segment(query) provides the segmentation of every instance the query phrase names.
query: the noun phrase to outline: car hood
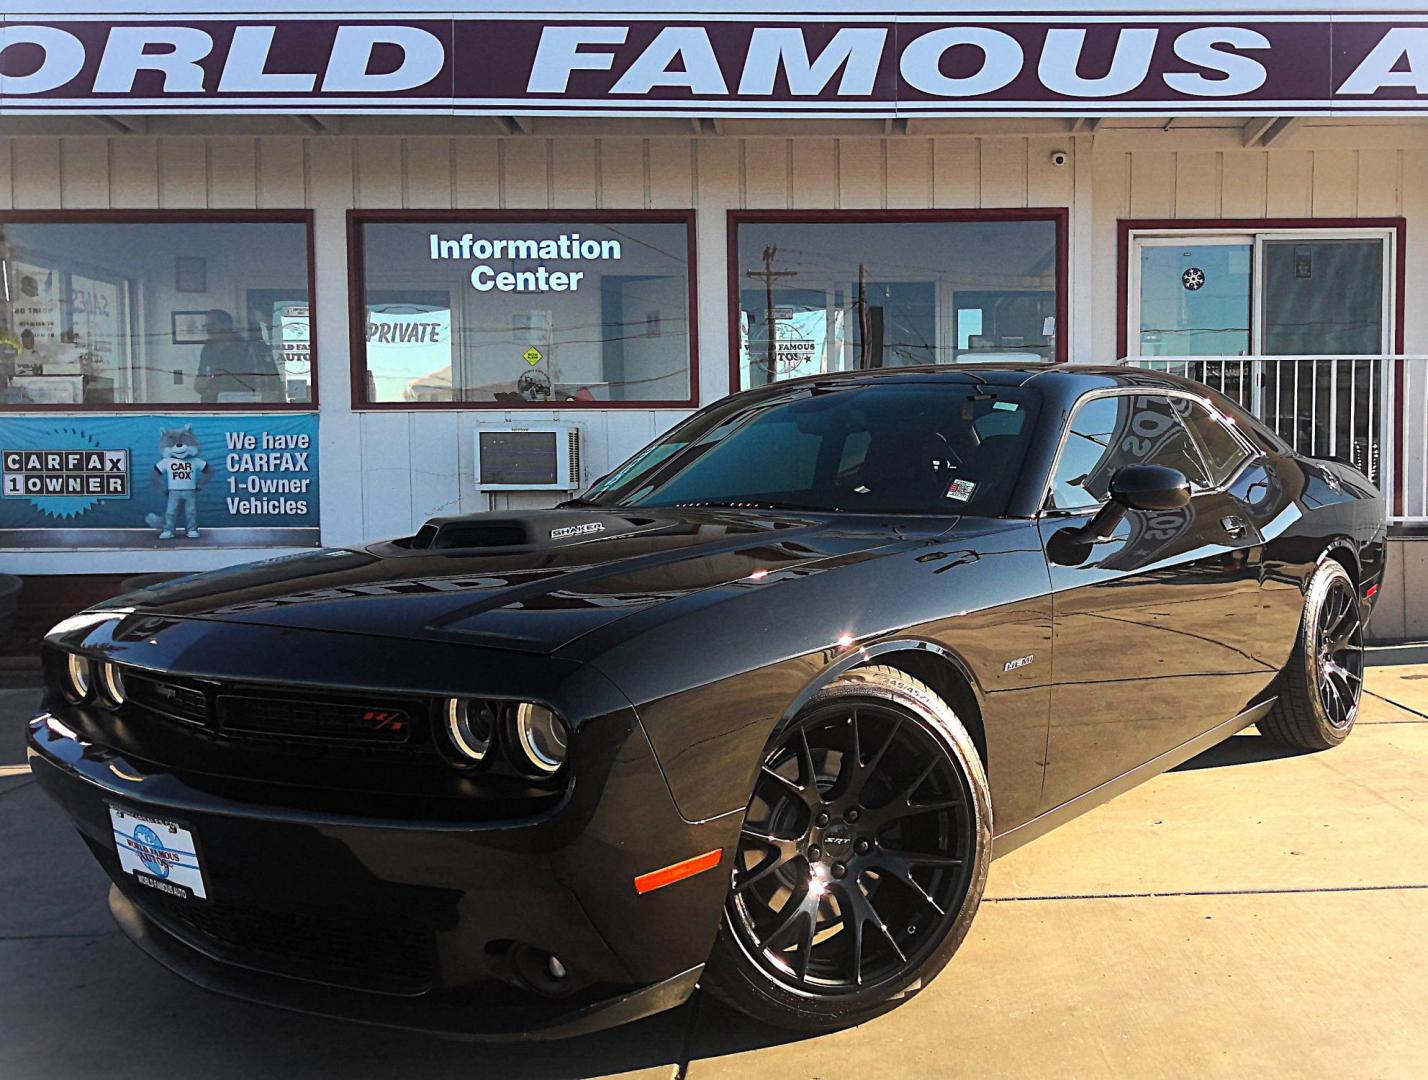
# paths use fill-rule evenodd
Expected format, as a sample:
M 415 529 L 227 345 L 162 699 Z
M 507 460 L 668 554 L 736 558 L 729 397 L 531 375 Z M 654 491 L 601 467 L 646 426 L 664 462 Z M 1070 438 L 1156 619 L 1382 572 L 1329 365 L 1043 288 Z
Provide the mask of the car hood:
M 956 526 L 957 518 L 888 519 L 869 515 L 772 514 L 750 510 L 678 510 L 618 511 L 566 509 L 509 514 L 480 514 L 431 522 L 416 538 L 356 550 L 329 549 L 180 578 L 116 598 L 105 605 L 173 617 L 416 639 L 463 640 L 523 651 L 553 652 L 592 631 L 653 608 L 681 609 L 703 594 L 745 579 L 766 584 L 888 554 Z

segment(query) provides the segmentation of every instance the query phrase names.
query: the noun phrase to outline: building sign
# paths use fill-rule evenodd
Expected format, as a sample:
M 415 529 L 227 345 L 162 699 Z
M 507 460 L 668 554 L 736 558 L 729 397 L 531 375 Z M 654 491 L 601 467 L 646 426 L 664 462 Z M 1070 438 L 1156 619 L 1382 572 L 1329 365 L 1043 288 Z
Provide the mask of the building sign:
M 875 117 L 974 114 L 1187 114 L 1221 112 L 1422 114 L 1428 111 L 1428 16 L 1333 11 L 1204 13 L 1020 14 L 1013 10 L 938 16 L 869 14 L 807 20 L 781 12 L 682 16 L 673 5 L 662 15 L 466 14 L 443 18 L 336 18 L 285 12 L 253 17 L 119 16 L 97 10 L 93 19 L 8 17 L 0 29 L 0 115 L 66 112 L 401 112 L 434 114 L 787 116 L 839 114 Z
M 588 271 L 571 269 L 552 269 L 548 261 L 560 259 L 560 265 L 581 261 L 620 260 L 623 255 L 623 242 L 618 239 L 582 239 L 579 233 L 563 233 L 556 237 L 498 238 L 477 237 L 468 231 L 459 237 L 446 238 L 436 231 L 429 234 L 429 255 L 432 260 L 462 260 L 475 262 L 468 275 L 471 286 L 479 292 L 554 292 L 577 291 Z M 490 264 L 492 260 L 508 262 L 522 260 L 532 264 L 528 269 L 502 270 Z
M 180 548 L 226 546 L 316 546 L 319 542 L 317 415 L 309 414 L 219 416 L 139 415 L 67 417 L 0 417 L 0 547 Z

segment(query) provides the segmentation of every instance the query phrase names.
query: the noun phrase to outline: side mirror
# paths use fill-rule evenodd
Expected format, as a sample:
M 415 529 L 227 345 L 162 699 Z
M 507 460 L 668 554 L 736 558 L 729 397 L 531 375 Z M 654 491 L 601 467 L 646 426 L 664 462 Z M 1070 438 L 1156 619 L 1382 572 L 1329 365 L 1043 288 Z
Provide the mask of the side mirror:
M 1079 528 L 1062 529 L 1052 537 L 1051 555 L 1056 562 L 1066 565 L 1079 565 L 1089 556 L 1091 545 L 1111 539 L 1127 510 L 1155 512 L 1173 510 L 1185 506 L 1191 497 L 1189 480 L 1181 471 L 1163 466 L 1141 464 L 1122 467 L 1113 474 L 1109 487 L 1110 497 L 1090 522 Z
M 1163 466 L 1141 464 L 1124 466 L 1112 475 L 1109 486 L 1110 499 L 1083 529 L 1083 542 L 1094 543 L 1110 539 L 1127 510 L 1148 511 L 1165 511 L 1183 507 L 1190 500 L 1190 486 L 1187 477 L 1178 470 Z
M 1145 511 L 1167 511 L 1185 506 L 1191 498 L 1190 484 L 1186 476 L 1178 470 L 1163 466 L 1139 464 L 1122 467 L 1113 474 L 1109 489 L 1112 502 L 1119 504 L 1124 508 Z

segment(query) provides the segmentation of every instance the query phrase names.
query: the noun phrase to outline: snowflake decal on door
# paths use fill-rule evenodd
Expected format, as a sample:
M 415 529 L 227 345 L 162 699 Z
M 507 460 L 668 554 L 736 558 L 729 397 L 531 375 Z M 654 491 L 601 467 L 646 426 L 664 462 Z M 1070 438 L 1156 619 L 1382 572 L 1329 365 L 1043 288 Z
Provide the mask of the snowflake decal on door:
M 1185 289 L 1191 291 L 1196 291 L 1203 287 L 1206 281 L 1205 273 L 1199 267 L 1189 267 L 1182 275 L 1182 283 Z

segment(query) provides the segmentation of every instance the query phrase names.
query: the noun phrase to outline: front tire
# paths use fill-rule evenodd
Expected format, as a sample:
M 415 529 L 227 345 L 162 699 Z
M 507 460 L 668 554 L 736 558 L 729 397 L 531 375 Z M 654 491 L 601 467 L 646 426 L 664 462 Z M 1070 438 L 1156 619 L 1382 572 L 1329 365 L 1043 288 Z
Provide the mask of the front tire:
M 734 1007 L 766 1023 L 803 1032 L 820 1032 L 864 1022 L 907 1000 L 941 970 L 964 940 L 983 894 L 991 852 L 991 804 L 986 776 L 973 740 L 948 705 L 925 685 L 896 668 L 880 665 L 852 669 L 821 690 L 796 717 L 778 728 L 768 745 L 745 817 L 723 920 L 702 984 Z
M 1277 681 L 1278 699 L 1271 712 L 1256 725 L 1264 735 L 1285 745 L 1304 750 L 1330 749 L 1346 739 L 1354 726 L 1362 694 L 1364 667 L 1363 617 L 1354 582 L 1341 563 L 1328 558 L 1319 565 L 1310 579 L 1299 633 L 1291 659 Z

